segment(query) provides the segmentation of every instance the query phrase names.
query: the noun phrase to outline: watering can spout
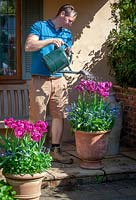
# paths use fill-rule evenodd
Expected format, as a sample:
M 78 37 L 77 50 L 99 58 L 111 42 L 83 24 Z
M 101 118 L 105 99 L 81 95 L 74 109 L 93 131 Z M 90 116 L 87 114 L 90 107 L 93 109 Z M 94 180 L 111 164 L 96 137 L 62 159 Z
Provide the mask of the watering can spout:
M 79 71 L 72 71 L 70 67 L 69 66 L 69 70 L 67 71 L 59 71 L 62 73 L 77 74 L 79 74 L 84 76 L 88 79 L 95 80 L 95 76 L 91 73 L 83 69 Z
M 95 76 L 91 73 L 83 69 L 79 71 L 79 74 L 83 74 L 81 75 L 86 76 L 87 79 L 95 80 Z
M 84 76 L 89 76 L 91 74 L 89 72 L 83 69 L 79 71 L 79 74 L 86 75 Z

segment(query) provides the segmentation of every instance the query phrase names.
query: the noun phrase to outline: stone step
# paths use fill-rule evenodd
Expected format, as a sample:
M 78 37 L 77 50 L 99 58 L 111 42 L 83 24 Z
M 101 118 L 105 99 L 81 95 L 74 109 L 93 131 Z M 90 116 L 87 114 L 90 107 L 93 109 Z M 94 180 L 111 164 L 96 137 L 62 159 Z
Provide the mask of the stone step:
M 75 150 L 75 146 L 72 144 L 65 144 L 64 153 L 66 157 L 72 157 L 74 161 L 73 164 L 62 164 L 53 162 L 52 165 L 51 169 L 47 170 L 47 175 L 43 181 L 42 184 L 42 188 L 51 187 L 73 187 L 76 185 L 82 185 L 94 183 L 99 183 L 108 181 L 128 179 L 132 179 L 136 178 L 136 149 L 132 148 L 121 149 L 120 154 L 117 155 L 107 156 L 102 160 L 103 166 L 103 168 L 99 170 L 89 170 L 80 168 L 79 163 L 80 165 L 80 160 L 77 155 Z M 4 178 L 0 172 L 0 179 Z
M 65 156 L 74 158 L 74 163 L 69 165 L 57 163 L 53 163 L 51 169 L 47 171 L 47 176 L 43 181 L 42 188 L 49 187 L 71 187 L 75 185 L 81 185 L 94 183 L 98 183 L 108 181 L 127 179 L 131 179 L 136 178 L 136 149 L 125 149 L 121 150 L 120 154 L 117 155 L 107 156 L 102 160 L 103 166 L 103 168 L 99 170 L 93 170 L 83 169 L 79 167 L 80 161 L 80 160 L 77 155 L 75 150 L 75 146 L 69 145 L 65 147 Z

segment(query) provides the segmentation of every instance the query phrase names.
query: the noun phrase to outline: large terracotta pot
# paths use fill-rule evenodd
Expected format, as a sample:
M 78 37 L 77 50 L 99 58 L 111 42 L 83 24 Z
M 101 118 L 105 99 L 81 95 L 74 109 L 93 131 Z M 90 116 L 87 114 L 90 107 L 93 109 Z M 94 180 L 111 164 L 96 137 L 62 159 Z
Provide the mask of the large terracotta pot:
M 16 198 L 20 200 L 39 200 L 41 193 L 41 187 L 42 181 L 46 174 L 45 172 L 41 173 L 35 174 L 32 176 L 28 174 L 24 175 L 18 175 L 4 174 L 5 177 L 7 182 L 11 185 L 16 192 Z
M 104 157 L 106 153 L 108 144 L 108 137 L 109 131 L 101 131 L 90 133 L 91 132 L 77 131 L 76 130 L 75 134 L 76 150 L 78 155 L 81 160 L 80 165 L 81 168 L 90 169 L 99 169 L 103 168 L 102 162 L 101 161 Z

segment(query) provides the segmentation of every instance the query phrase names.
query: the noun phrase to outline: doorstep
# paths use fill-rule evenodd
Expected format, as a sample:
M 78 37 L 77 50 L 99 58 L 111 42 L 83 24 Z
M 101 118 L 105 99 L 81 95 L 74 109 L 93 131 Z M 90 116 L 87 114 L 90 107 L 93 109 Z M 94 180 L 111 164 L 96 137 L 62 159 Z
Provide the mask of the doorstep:
M 73 188 L 73 186 L 78 185 L 82 185 L 94 183 L 98 183 L 102 182 L 118 180 L 127 179 L 132 179 L 136 178 L 136 148 L 126 148 L 122 147 L 119 154 L 110 156 L 107 156 L 102 160 L 104 168 L 100 170 L 93 170 L 81 169 L 79 166 L 80 160 L 76 154 L 75 145 L 74 143 L 70 141 L 71 142 L 65 142 L 63 145 L 63 151 L 66 157 L 70 157 L 73 158 L 74 162 L 73 164 L 62 164 L 53 162 L 52 164 L 52 168 L 51 169 L 47 171 L 47 175 L 45 179 L 43 180 L 42 184 L 42 188 L 51 187 L 62 187 Z M 0 171 L 0 179 L 3 179 L 2 173 Z
M 99 170 L 93 170 L 83 169 L 79 167 L 80 160 L 77 155 L 76 153 L 75 146 L 73 142 L 65 142 L 63 145 L 63 151 L 66 157 L 70 157 L 73 158 L 74 162 L 73 164 L 62 164 L 53 162 L 52 167 L 51 169 L 47 171 L 47 175 L 42 184 L 42 188 L 49 187 L 71 187 L 71 188 L 76 185 L 81 185 L 85 184 L 98 183 L 108 181 L 118 180 L 125 179 L 129 179 L 136 178 L 136 148 L 121 148 L 120 152 L 118 155 L 106 156 L 103 160 L 103 169 Z

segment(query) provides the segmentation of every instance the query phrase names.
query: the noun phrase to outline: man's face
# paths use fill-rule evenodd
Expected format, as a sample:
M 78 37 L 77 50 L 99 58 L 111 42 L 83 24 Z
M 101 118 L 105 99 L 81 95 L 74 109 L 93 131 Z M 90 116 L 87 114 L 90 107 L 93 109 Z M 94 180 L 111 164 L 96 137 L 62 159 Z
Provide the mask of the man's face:
M 64 14 L 62 15 L 61 16 L 61 23 L 62 27 L 67 28 L 71 26 L 75 20 L 76 18 L 76 16 L 72 16 L 71 14 L 71 16 L 67 16 Z

